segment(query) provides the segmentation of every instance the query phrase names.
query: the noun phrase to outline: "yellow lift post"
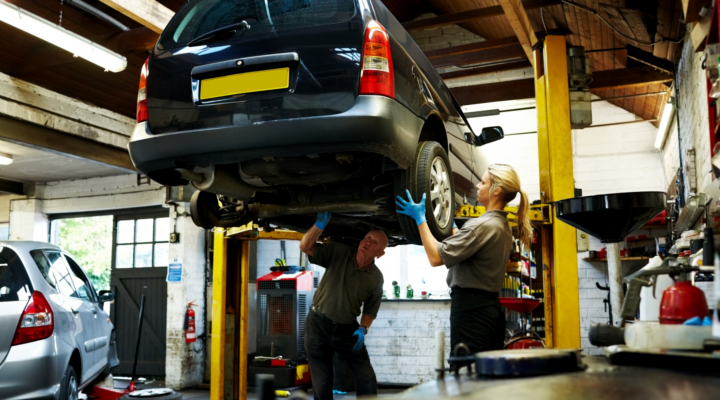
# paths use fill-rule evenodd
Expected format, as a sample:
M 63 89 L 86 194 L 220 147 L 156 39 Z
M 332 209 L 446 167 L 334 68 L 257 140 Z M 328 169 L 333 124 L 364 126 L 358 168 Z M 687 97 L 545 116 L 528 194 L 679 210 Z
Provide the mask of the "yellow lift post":
M 279 229 L 265 231 L 252 223 L 238 228 L 216 229 L 214 236 L 213 274 L 213 312 L 211 338 L 211 381 L 210 400 L 223 400 L 227 397 L 242 400 L 247 399 L 247 347 L 249 306 L 248 291 L 250 257 L 249 250 L 249 242 L 257 240 L 300 240 L 303 235 L 297 232 Z M 233 289 L 237 291 L 238 301 L 234 310 L 235 318 L 239 318 L 239 331 L 235 331 L 235 338 L 228 338 L 226 319 L 229 305 L 227 303 L 228 291 Z M 226 359 L 226 345 L 229 342 L 234 344 L 235 365 L 231 368 L 227 368 Z M 233 387 L 226 388 L 226 375 L 228 371 L 235 374 Z M 230 267 L 236 268 L 233 279 L 228 279 Z M 230 391 L 235 392 L 230 397 L 224 394 Z M 228 251 L 231 246 L 233 250 L 233 255 Z
M 243 400 L 247 399 L 247 346 L 249 305 L 248 300 L 249 264 L 250 266 L 249 242 L 259 240 L 301 240 L 303 234 L 287 230 L 277 229 L 266 231 L 256 225 L 250 224 L 238 228 L 218 229 L 214 232 L 212 326 L 211 335 L 211 380 L 210 400 L 224 400 L 228 398 Z M 547 204 L 531 207 L 530 218 L 535 224 L 549 224 L 549 210 Z M 484 207 L 460 206 L 456 213 L 456 217 L 463 218 L 481 216 L 485 211 Z M 239 329 L 234 332 L 234 338 L 227 337 L 227 318 L 229 308 L 233 310 Z M 234 346 L 233 357 L 235 363 L 230 369 L 226 361 L 227 347 L 230 342 Z M 238 300 L 232 305 L 227 303 L 228 295 L 233 290 Z M 226 387 L 227 372 L 234 374 L 232 387 Z M 509 220 L 514 226 L 514 215 L 510 213 Z M 508 207 L 506 211 L 517 212 L 516 208 Z
M 574 197 L 574 184 L 566 44 L 566 37 L 549 35 L 545 37 L 542 46 L 536 46 L 533 53 L 534 59 L 535 90 L 537 107 L 539 167 L 542 203 L 550 204 L 552 223 L 542 227 L 542 254 L 546 332 L 547 347 L 566 348 L 580 348 L 580 322 L 576 232 L 574 228 L 556 219 L 553 202 Z

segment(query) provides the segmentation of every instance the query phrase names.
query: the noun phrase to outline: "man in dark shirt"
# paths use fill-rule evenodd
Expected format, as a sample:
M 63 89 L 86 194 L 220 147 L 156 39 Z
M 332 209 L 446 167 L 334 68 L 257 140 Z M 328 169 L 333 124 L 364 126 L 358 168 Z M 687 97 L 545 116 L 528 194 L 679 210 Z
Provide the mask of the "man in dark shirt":
M 305 234 L 300 245 L 300 250 L 310 256 L 310 262 L 327 269 L 314 296 L 312 309 L 306 320 L 305 346 L 308 357 L 315 399 L 324 400 L 333 398 L 332 388 L 334 380 L 333 357 L 336 352 L 346 361 L 355 379 L 357 396 L 370 395 L 377 395 L 377 380 L 364 344 L 364 338 L 377 315 L 382 297 L 383 276 L 373 261 L 382 256 L 388 244 L 387 236 L 381 231 L 375 230 L 369 232 L 356 248 L 337 243 L 317 244 L 317 240 L 330 219 L 330 212 L 318 214 L 317 222 Z M 362 308 L 360 325 L 356 319 L 361 313 Z

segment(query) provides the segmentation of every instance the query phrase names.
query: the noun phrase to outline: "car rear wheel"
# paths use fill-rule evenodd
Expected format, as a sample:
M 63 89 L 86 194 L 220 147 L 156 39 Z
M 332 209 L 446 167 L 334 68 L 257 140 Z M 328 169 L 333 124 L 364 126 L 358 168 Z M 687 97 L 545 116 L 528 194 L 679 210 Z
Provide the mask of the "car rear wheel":
M 410 191 L 414 201 L 419 201 L 424 193 L 426 196 L 426 216 L 429 229 L 437 240 L 443 240 L 452 234 L 452 228 L 454 220 L 454 195 L 455 191 L 453 178 L 448 157 L 441 145 L 436 142 L 428 141 L 419 143 L 414 163 L 407 169 L 396 174 L 396 182 L 395 187 L 396 195 L 406 198 L 406 190 Z M 411 218 L 402 214 L 398 214 L 400 225 L 409 243 L 418 245 L 422 244 L 416 222 Z
M 74 369 L 71 365 L 68 365 L 66 372 L 61 383 L 60 398 L 62 400 L 78 400 L 78 383 L 77 376 Z

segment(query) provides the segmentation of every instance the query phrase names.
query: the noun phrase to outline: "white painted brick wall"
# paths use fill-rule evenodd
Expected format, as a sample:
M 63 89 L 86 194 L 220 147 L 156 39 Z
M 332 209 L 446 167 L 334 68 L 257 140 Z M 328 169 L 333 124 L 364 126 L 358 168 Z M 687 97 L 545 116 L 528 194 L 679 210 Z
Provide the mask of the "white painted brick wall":
M 182 259 L 182 282 L 176 283 L 168 283 L 167 314 L 167 348 L 165 385 L 174 389 L 180 389 L 194 386 L 203 382 L 205 364 L 203 351 L 194 351 L 202 348 L 202 340 L 192 343 L 186 343 L 184 337 L 185 332 L 183 328 L 186 305 L 193 301 L 197 305 L 193 308 L 195 312 L 196 334 L 207 333 L 202 319 L 205 312 L 205 305 L 203 301 L 205 288 L 205 231 L 195 226 L 190 217 L 177 217 L 177 231 L 180 235 L 180 242 L 169 245 L 169 260 Z M 189 205 L 185 204 L 176 210 L 181 214 L 188 210 Z M 172 231 L 174 222 L 172 217 L 168 222 Z
M 702 190 L 711 182 L 710 149 L 710 143 L 705 72 L 701 67 L 703 52 L 695 53 L 690 40 L 686 39 L 678 69 L 678 107 L 682 156 L 686 157 L 687 150 L 695 148 L 697 165 L 696 172 L 698 189 Z
M 435 332 L 441 330 L 445 331 L 445 354 L 447 359 L 450 349 L 450 301 L 420 302 L 403 302 L 383 301 L 381 307 L 365 341 L 378 382 L 385 383 L 417 384 L 434 379 L 435 358 Z

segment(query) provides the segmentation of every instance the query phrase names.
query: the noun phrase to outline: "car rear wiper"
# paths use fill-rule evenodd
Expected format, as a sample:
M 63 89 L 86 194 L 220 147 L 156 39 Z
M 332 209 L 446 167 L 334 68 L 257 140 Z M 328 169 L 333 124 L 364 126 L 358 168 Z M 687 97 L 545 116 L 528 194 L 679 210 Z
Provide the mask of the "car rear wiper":
M 223 38 L 231 34 L 234 35 L 238 30 L 247 31 L 252 27 L 244 20 L 243 21 L 216 29 L 205 33 L 190 41 L 186 46 L 193 46 L 209 42 Z

